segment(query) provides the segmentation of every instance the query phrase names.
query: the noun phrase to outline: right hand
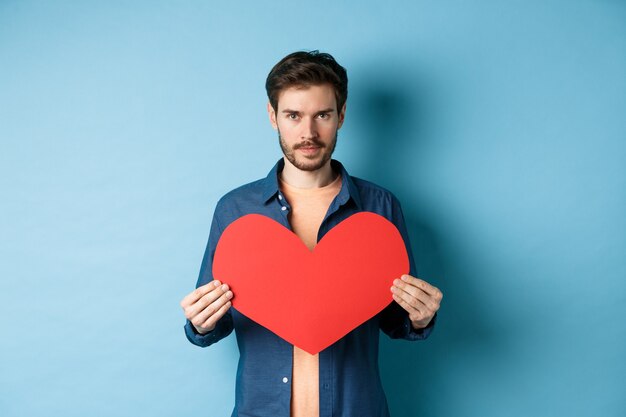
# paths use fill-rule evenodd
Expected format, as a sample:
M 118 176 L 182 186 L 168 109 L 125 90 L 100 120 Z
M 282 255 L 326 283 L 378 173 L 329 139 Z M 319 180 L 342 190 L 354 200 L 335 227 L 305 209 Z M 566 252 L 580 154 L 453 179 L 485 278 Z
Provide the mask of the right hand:
M 199 287 L 184 297 L 180 304 L 184 311 L 186 317 L 192 324 L 198 333 L 202 334 L 206 334 L 214 329 L 218 320 L 225 315 L 232 304 L 231 299 L 233 295 L 227 284 L 223 284 L 216 280 Z

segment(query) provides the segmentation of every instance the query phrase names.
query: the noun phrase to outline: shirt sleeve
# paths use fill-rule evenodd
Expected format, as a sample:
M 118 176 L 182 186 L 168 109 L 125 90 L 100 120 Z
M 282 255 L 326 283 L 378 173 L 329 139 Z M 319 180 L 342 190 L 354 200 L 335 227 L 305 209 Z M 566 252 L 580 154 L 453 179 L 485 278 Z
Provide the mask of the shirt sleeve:
M 380 319 L 380 329 L 392 339 L 400 338 L 412 341 L 426 339 L 431 333 L 436 321 L 436 314 L 426 328 L 418 329 L 414 329 L 406 311 L 398 304 L 394 300 L 392 303 L 381 312 Z M 413 276 L 417 276 L 417 270 L 412 251 L 403 213 L 399 201 L 393 196 L 391 196 L 391 221 L 399 231 L 404 241 L 409 259 L 410 269 L 409 274 Z
M 217 322 L 214 330 L 205 334 L 198 333 L 190 321 L 187 319 L 184 328 L 187 339 L 193 344 L 202 347 L 206 347 L 215 343 L 229 335 L 233 330 L 233 323 L 232 314 L 230 308 L 225 315 Z M 196 284 L 196 288 L 206 284 L 213 280 L 212 267 L 216 246 L 223 231 L 218 218 L 220 211 L 220 202 L 216 207 L 212 222 L 208 240 L 201 266 L 198 279 Z

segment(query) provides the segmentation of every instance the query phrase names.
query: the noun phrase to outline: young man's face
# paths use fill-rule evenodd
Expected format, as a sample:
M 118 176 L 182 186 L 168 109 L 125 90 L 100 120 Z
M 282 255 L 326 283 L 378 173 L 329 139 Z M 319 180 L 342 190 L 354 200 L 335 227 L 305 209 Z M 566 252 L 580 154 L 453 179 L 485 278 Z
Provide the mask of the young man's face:
M 317 86 L 303 87 L 291 87 L 280 92 L 276 112 L 268 103 L 268 111 L 272 125 L 278 131 L 281 148 L 287 160 L 298 169 L 305 171 L 314 171 L 323 167 L 330 159 L 336 145 L 337 133 L 343 122 L 345 111 L 345 105 L 339 110 L 336 103 L 334 88 L 329 83 Z

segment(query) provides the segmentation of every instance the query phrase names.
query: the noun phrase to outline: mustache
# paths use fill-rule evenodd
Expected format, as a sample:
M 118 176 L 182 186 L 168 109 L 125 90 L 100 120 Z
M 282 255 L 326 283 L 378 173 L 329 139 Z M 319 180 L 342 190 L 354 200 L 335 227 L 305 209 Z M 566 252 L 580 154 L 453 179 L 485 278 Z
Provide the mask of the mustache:
M 325 144 L 320 141 L 317 139 L 309 139 L 309 140 L 299 143 L 293 146 L 293 149 L 296 150 L 303 147 L 309 147 L 313 146 L 321 148 L 325 147 Z

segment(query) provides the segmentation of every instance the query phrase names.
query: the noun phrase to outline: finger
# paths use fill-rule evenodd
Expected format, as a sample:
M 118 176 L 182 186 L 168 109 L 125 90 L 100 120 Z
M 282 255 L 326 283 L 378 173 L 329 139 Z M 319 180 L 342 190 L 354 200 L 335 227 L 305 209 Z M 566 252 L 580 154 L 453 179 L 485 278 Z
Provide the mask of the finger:
M 415 297 L 411 294 L 399 288 L 394 286 L 392 289 L 393 294 L 397 296 L 401 300 L 411 307 L 412 309 L 420 311 L 426 311 L 426 305 L 419 299 Z
M 426 327 L 431 320 L 434 315 L 435 314 L 427 309 L 416 308 L 409 302 L 405 299 L 398 295 L 394 294 L 393 297 L 396 302 L 408 313 L 408 317 L 410 320 L 414 328 L 418 329 L 421 328 Z
M 420 288 L 415 287 L 406 283 L 405 282 L 403 286 L 401 280 L 399 284 L 398 282 L 399 280 L 394 280 L 394 288 L 398 288 L 399 294 L 402 292 L 408 293 L 412 297 L 413 297 L 420 303 L 419 308 L 423 312 L 429 312 L 433 314 L 439 310 L 440 306 L 440 302 L 441 298 L 436 298 L 432 296 L 425 292 Z M 409 300 L 409 303 L 417 307 L 418 304 L 412 300 Z
M 202 326 L 209 318 L 215 314 L 227 303 L 232 299 L 233 295 L 232 291 L 228 290 L 218 298 L 209 304 L 201 311 L 189 320 L 196 326 Z
M 442 299 L 442 294 L 440 290 L 425 281 L 407 274 L 406 274 L 401 277 L 402 281 L 416 287 L 420 289 L 432 297 L 439 301 Z
M 222 285 L 212 290 L 203 296 L 193 304 L 189 306 L 184 309 L 186 317 L 191 320 L 193 318 L 201 312 L 212 303 L 220 297 L 229 290 L 228 284 L 222 284 Z
M 204 285 L 197 288 L 193 291 L 183 298 L 180 304 L 183 309 L 193 304 L 199 300 L 203 296 L 213 289 L 222 283 L 216 280 Z
M 420 316 L 424 313 L 418 308 L 417 308 L 405 298 L 402 295 L 393 293 L 393 297 L 394 301 L 399 304 L 402 308 L 408 312 L 410 317 L 413 316 Z
M 218 320 L 222 318 L 226 313 L 233 303 L 229 300 L 217 310 L 215 314 L 214 314 L 210 317 L 203 323 L 202 327 L 213 330 Z
M 430 296 L 421 289 L 400 280 L 396 279 L 393 283 L 395 289 L 397 287 L 398 293 L 403 292 L 407 293 L 411 297 L 415 298 L 425 306 L 432 305 L 434 304 L 434 300 L 432 300 Z

